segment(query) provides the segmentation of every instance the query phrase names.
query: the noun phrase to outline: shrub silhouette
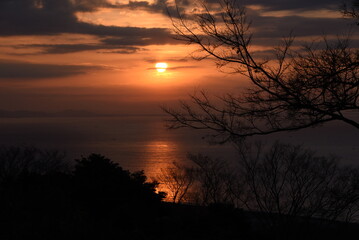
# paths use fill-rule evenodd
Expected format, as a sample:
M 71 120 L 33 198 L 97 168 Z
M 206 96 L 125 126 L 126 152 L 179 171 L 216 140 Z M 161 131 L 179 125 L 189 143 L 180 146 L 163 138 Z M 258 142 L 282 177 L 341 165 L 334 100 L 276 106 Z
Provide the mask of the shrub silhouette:
M 107 238 L 112 237 L 116 232 L 116 236 L 129 237 L 136 239 L 135 228 L 143 229 L 149 221 L 156 216 L 157 209 L 161 201 L 164 197 L 163 193 L 156 194 L 157 182 L 146 182 L 147 178 L 142 171 L 133 173 L 122 169 L 118 164 L 103 156 L 98 154 L 93 154 L 75 161 L 77 162 L 73 173 L 73 198 L 76 211 L 78 211 L 77 216 L 80 220 L 80 224 L 86 229 L 86 236 L 90 236 L 100 238 Z
M 45 171 L 30 171 L 19 156 L 14 164 L 20 162 L 22 171 L 5 171 L 7 176 L 0 183 L 0 240 L 14 239 L 12 240 L 24 239 L 54 240 L 71 239 L 151 239 L 161 240 L 170 239 L 187 239 L 191 240 L 212 239 L 261 239 L 256 237 L 263 233 L 263 237 L 270 238 L 274 233 L 257 231 L 256 226 L 260 231 L 260 227 L 257 223 L 252 224 L 253 214 L 234 208 L 229 204 L 216 203 L 213 199 L 206 207 L 167 203 L 160 201 L 164 198 L 164 193 L 156 193 L 157 182 L 148 182 L 143 171 L 132 173 L 121 168 L 118 164 L 99 154 L 92 154 L 76 161 L 73 171 Z M 204 166 L 206 171 L 222 169 L 212 166 Z M 223 185 L 211 184 L 207 190 L 212 193 L 214 187 Z M 327 231 L 328 227 L 324 226 L 320 233 Z M 349 236 L 357 225 L 353 226 L 352 230 L 347 231 Z M 338 234 L 326 234 L 337 238 Z M 0 165 L 9 162 L 0 160 Z M 11 169 L 20 169 L 12 165 Z M 14 172 L 16 177 L 10 175 Z
M 147 182 L 147 177 L 145 176 L 143 171 L 132 173 L 121 168 L 118 164 L 103 156 L 98 154 L 92 154 L 87 157 L 83 157 L 81 160 L 77 160 L 73 174 L 76 189 L 78 194 L 85 198 L 92 197 L 89 199 L 108 198 L 115 199 L 117 201 L 133 203 L 144 202 L 150 202 L 152 203 L 161 201 L 164 197 L 164 193 L 156 193 L 157 182 Z
M 30 156 L 26 154 L 18 154 L 15 162 L 7 158 L 0 159 L 0 164 L 5 163 L 0 169 L 11 170 L 2 172 L 6 173 L 0 182 L 0 239 L 82 239 L 86 238 L 109 239 L 113 237 L 129 239 L 140 239 L 135 229 L 141 229 L 140 234 L 144 231 L 146 224 L 156 217 L 157 210 L 164 196 L 164 193 L 156 193 L 157 182 L 148 182 L 143 172 L 131 173 L 122 169 L 118 164 L 101 155 L 93 154 L 76 161 L 73 171 L 53 171 L 53 167 L 48 171 L 32 171 L 34 164 L 25 164 Z M 14 149 L 20 150 L 15 152 L 25 152 L 20 148 L 4 148 L 1 156 L 15 156 Z M 14 166 L 19 162 L 20 166 Z

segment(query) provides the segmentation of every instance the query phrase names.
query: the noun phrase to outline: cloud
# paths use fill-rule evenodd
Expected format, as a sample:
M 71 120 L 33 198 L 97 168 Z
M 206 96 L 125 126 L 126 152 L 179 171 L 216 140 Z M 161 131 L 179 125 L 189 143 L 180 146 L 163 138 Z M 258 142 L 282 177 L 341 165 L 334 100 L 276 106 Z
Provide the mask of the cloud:
M 339 9 L 343 1 L 333 0 L 289 0 L 249 0 L 236 1 L 239 6 L 244 5 L 258 5 L 266 10 L 270 11 L 293 10 L 305 10 L 328 9 Z M 205 3 L 218 3 L 220 0 L 204 0 Z M 187 0 L 182 2 L 188 2 Z M 350 2 L 350 0 L 345 1 Z
M 256 28 L 255 37 L 267 37 L 278 38 L 288 36 L 291 31 L 296 36 L 314 36 L 323 35 L 342 34 L 344 29 L 348 29 L 349 25 L 345 19 L 327 18 L 312 18 L 296 16 L 274 17 L 259 17 L 257 16 L 253 18 L 253 24 L 252 26 Z
M 125 8 L 131 10 L 141 9 L 149 12 L 167 14 L 167 10 L 171 12 L 175 11 L 175 7 L 167 0 L 157 0 L 152 2 L 144 1 L 121 1 L 121 3 L 113 3 L 116 1 L 100 0 L 0 0 L 0 36 L 33 35 L 56 35 L 64 33 L 93 35 L 99 37 L 99 42 L 95 44 L 26 44 L 15 46 L 19 48 L 40 48 L 39 54 L 57 54 L 96 50 L 107 53 L 114 52 L 125 54 L 135 53 L 143 49 L 143 46 L 169 44 L 181 44 L 182 42 L 175 39 L 169 28 L 151 28 L 108 26 L 82 22 L 75 16 L 77 12 L 93 12 L 101 8 Z M 249 18 L 253 20 L 253 25 L 255 29 L 255 38 L 259 40 L 286 36 L 293 30 L 295 36 L 314 36 L 328 34 L 337 34 L 345 28 L 348 22 L 344 22 L 339 19 L 322 17 L 284 16 L 283 17 L 263 16 L 258 12 L 249 9 Z M 334 9 L 337 5 L 339 10 L 339 4 L 337 0 L 320 0 L 316 1 L 302 0 L 289 1 L 285 0 L 270 1 L 264 0 L 243 1 L 252 5 L 260 5 L 266 11 L 288 10 L 299 11 L 321 9 Z M 193 1 L 182 0 L 178 1 L 182 9 L 193 7 Z M 217 2 L 217 0 L 206 0 L 207 3 Z
M 342 2 L 337 0 L 320 0 L 316 1 L 308 0 L 295 0 L 291 1 L 285 0 L 253 0 L 249 1 L 237 1 L 239 7 L 253 5 L 259 6 L 259 8 L 247 8 L 247 19 L 253 23 L 251 29 L 254 33 L 254 38 L 271 38 L 271 45 L 276 39 L 288 36 L 291 32 L 298 37 L 310 37 L 324 35 L 328 35 L 347 34 L 351 29 L 351 22 L 341 17 L 340 12 L 340 6 Z M 213 3 L 218 3 L 218 0 L 204 0 L 207 4 L 217 12 L 216 16 L 220 21 L 222 17 L 221 12 L 221 8 L 217 5 L 210 5 Z M 182 7 L 188 10 L 194 6 L 187 3 L 183 3 Z M 191 18 L 191 16 L 185 15 L 184 18 Z
M 132 54 L 144 49 L 136 47 L 131 46 L 111 45 L 107 45 L 99 43 L 100 44 L 31 44 L 14 46 L 15 49 L 34 48 L 38 48 L 42 50 L 37 53 L 34 54 L 63 54 L 81 52 L 85 51 L 102 50 L 116 50 L 114 51 L 106 52 L 104 53 L 116 52 L 114 53 L 128 54 Z M 33 53 L 31 54 L 21 54 L 24 55 L 33 55 Z M 100 52 L 103 53 L 105 52 Z
M 198 66 L 178 66 L 176 67 L 169 67 L 165 69 L 170 70 L 175 70 L 184 69 L 188 69 L 201 68 Z M 155 70 L 158 68 L 153 67 L 151 68 L 147 68 L 147 70 Z
M 42 64 L 33 63 L 18 61 L 1 60 L 0 61 L 0 79 L 37 79 L 50 78 L 65 77 L 77 75 L 84 74 L 89 71 L 94 70 L 101 70 L 105 67 L 97 66 L 72 65 L 64 65 Z
M 127 2 L 129 3 L 121 4 L 117 4 L 115 8 L 119 8 L 133 10 L 138 10 L 138 9 L 147 11 L 151 13 L 158 13 L 163 14 L 166 16 L 170 15 L 174 17 L 176 17 L 177 10 L 180 10 L 181 12 L 193 4 L 193 1 L 187 0 L 176 0 L 177 6 L 171 3 L 171 1 L 167 0 L 156 0 L 151 3 L 147 1 L 131 1 L 131 0 Z
M 248 1 L 246 2 L 252 5 L 258 5 L 262 6 L 266 10 L 276 11 L 281 10 L 306 10 L 327 9 L 334 9 L 340 10 L 340 5 L 343 1 L 333 0 L 318 0 L 312 1 L 314 0 L 278 0 L 274 1 L 262 0 L 251 0 L 253 1 Z
M 142 9 L 151 12 L 161 13 L 167 15 L 167 10 L 171 12 L 175 11 L 174 6 L 170 4 L 168 0 L 157 0 L 152 3 L 145 1 L 129 1 L 126 3 L 120 3 L 114 4 L 113 1 L 103 0 L 0 0 L 0 36 L 25 35 L 53 35 L 63 33 L 69 33 L 88 34 L 103 37 L 114 37 L 103 39 L 102 44 L 141 46 L 155 44 L 177 44 L 178 42 L 174 40 L 169 29 L 161 28 L 145 28 L 131 27 L 109 26 L 99 25 L 80 21 L 76 16 L 76 12 L 93 12 L 101 8 L 126 8 L 132 10 Z M 277 18 L 261 16 L 257 13 L 253 17 L 257 24 L 261 26 L 261 33 L 269 33 L 276 25 L 276 31 L 282 34 L 291 29 L 298 29 L 300 35 L 310 34 L 324 29 L 333 32 L 341 27 L 337 25 L 338 19 L 318 18 L 319 19 L 311 18 L 290 16 Z M 283 0 L 272 1 L 262 0 L 245 1 L 245 3 L 262 6 L 265 11 L 286 10 L 295 10 L 336 9 L 340 10 L 338 0 L 320 0 L 316 1 L 302 0 L 295 0 L 291 1 Z M 186 0 L 178 1 L 182 9 L 191 6 L 191 1 Z M 87 48 L 97 48 L 93 46 L 81 46 Z M 208 3 L 216 2 L 216 0 L 207 0 Z
M 130 49 L 125 48 L 120 50 L 106 51 L 101 51 L 97 53 L 108 54 L 132 54 L 137 53 L 138 50 L 145 51 L 147 51 L 147 49 L 143 49 L 137 48 L 133 49 L 129 48 Z
M 137 35 L 130 31 L 128 33 L 126 37 L 106 37 L 100 38 L 99 43 L 83 44 L 27 44 L 17 45 L 11 46 L 16 49 L 35 48 L 41 49 L 42 50 L 34 54 L 62 54 L 80 52 L 84 51 L 103 50 L 116 50 L 109 52 L 113 52 L 125 54 L 132 54 L 141 51 L 145 50 L 143 46 L 153 45 L 176 44 L 181 44 L 181 42 L 175 39 L 173 35 L 162 34 L 161 31 L 155 31 L 155 29 L 153 34 L 145 31 Z M 26 55 L 33 55 L 31 54 L 23 54 Z
M 69 2 L 73 5 L 73 9 L 76 11 L 88 12 L 92 12 L 98 9 L 99 8 L 116 8 L 118 4 L 114 4 L 110 2 L 107 0 L 73 0 Z M 40 0 L 42 1 L 44 0 Z
M 166 58 L 166 61 L 171 62 L 181 62 L 179 63 L 188 62 L 190 60 L 194 60 L 190 58 Z M 161 60 L 153 58 L 148 58 L 144 60 L 146 61 L 144 62 L 151 63 L 156 63 Z
M 100 7 L 118 7 L 104 0 L 2 0 L 0 3 L 0 36 L 31 35 L 51 35 L 63 33 L 72 33 L 87 34 L 99 36 L 105 36 L 128 37 L 143 39 L 144 38 L 150 38 L 157 35 L 157 39 L 170 36 L 170 30 L 162 28 L 149 28 L 127 27 L 110 26 L 98 25 L 79 21 L 76 16 L 76 12 L 83 11 L 91 12 L 96 10 Z
M 179 44 L 179 41 L 175 39 L 175 36 L 170 34 L 166 35 L 165 34 L 161 34 L 161 32 L 157 32 L 159 33 L 147 34 L 143 34 L 142 36 L 134 35 L 123 37 L 111 37 L 102 39 L 101 42 L 104 44 L 113 46 L 124 45 L 129 46 L 127 45 L 139 46 L 154 45 L 175 44 Z

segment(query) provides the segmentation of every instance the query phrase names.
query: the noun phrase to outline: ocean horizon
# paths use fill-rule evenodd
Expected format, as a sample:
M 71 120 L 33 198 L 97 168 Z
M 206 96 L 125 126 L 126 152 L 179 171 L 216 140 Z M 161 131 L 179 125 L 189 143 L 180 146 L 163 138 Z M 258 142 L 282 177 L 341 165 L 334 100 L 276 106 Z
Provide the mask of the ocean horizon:
M 188 153 L 195 154 L 199 153 L 220 159 L 234 161 L 237 155 L 234 147 L 230 144 L 216 145 L 210 145 L 203 137 L 206 132 L 189 129 L 167 130 L 164 120 L 165 116 L 159 115 L 130 115 L 126 116 L 53 117 L 40 117 L 0 118 L 0 146 L 32 146 L 42 149 L 65 151 L 68 160 L 77 159 L 95 152 L 103 155 L 117 163 L 125 169 L 133 171 L 144 170 L 146 175 L 150 177 L 156 177 L 162 169 L 176 162 L 185 164 L 190 162 L 187 158 Z M 359 147 L 359 133 L 351 127 L 341 123 L 332 122 L 322 127 L 304 129 L 299 131 L 287 133 L 278 133 L 265 136 L 252 138 L 253 141 L 262 141 L 269 144 L 278 141 L 285 143 L 300 144 L 315 151 L 320 155 L 336 155 L 343 159 L 343 163 L 358 165 Z

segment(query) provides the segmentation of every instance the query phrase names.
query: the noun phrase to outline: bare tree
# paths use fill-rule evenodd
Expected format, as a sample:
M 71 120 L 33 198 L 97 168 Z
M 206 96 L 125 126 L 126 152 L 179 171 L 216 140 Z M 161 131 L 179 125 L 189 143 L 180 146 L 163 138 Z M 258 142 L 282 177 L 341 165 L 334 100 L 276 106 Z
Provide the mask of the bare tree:
M 236 205 L 236 200 L 232 190 L 232 186 L 237 179 L 234 173 L 225 162 L 217 159 L 213 159 L 207 156 L 200 154 L 195 155 L 191 154 L 188 154 L 188 159 L 193 163 L 190 165 L 182 165 L 175 163 L 171 166 L 161 170 L 161 174 L 157 177 L 157 181 L 164 185 L 168 194 L 173 202 L 178 203 L 192 203 L 207 206 L 213 204 L 225 204 Z
M 227 163 L 222 160 L 217 159 L 213 159 L 207 156 L 200 154 L 194 155 L 189 153 L 188 158 L 195 164 L 196 182 L 194 191 L 196 192 L 197 198 L 197 203 L 200 203 L 201 205 L 222 204 L 229 204 L 234 205 L 235 201 L 234 196 L 231 190 L 231 187 L 236 180 L 235 176 L 235 172 L 230 170 L 230 168 Z
M 172 165 L 164 169 L 161 169 L 161 173 L 157 176 L 156 180 L 164 186 L 165 190 L 172 202 L 177 203 L 181 203 L 190 201 L 190 196 L 189 192 L 193 185 L 195 180 L 195 176 L 194 169 L 190 167 L 183 166 L 175 162 L 174 161 Z
M 265 226 L 272 228 L 287 226 L 288 227 L 296 226 L 296 223 L 315 218 L 330 220 L 340 220 L 350 222 L 359 220 L 359 169 L 352 167 L 341 167 L 337 158 L 317 156 L 314 152 L 298 146 L 276 143 L 270 146 L 259 144 L 242 143 L 237 146 L 239 154 L 237 162 L 230 166 L 225 162 L 202 155 L 188 155 L 194 166 L 177 165 L 162 172 L 165 181 L 171 194 L 181 196 L 176 199 L 185 199 L 201 205 L 222 204 L 229 204 L 250 211 L 257 212 Z
M 56 172 L 68 172 L 70 169 L 69 162 L 65 158 L 65 153 L 60 151 L 54 150 L 43 150 L 33 147 L 22 147 L 12 146 L 8 147 L 4 146 L 0 146 L 0 184 L 4 181 L 11 180 L 15 180 L 25 174 L 39 174 L 41 175 Z
M 299 146 L 294 146 L 276 143 L 265 152 L 263 146 L 259 145 L 252 147 L 243 144 L 239 147 L 240 159 L 240 178 L 237 189 L 237 197 L 244 205 L 247 209 L 269 214 L 276 214 L 283 217 L 288 221 L 287 215 L 291 218 L 296 217 L 317 217 L 332 220 L 340 220 L 353 221 L 358 213 L 359 201 L 359 187 L 358 182 L 359 172 L 357 168 L 346 168 L 340 167 L 336 158 L 318 157 L 311 151 L 303 149 Z M 277 221 L 282 218 L 276 218 Z
M 359 123 L 346 113 L 353 111 L 357 113 L 359 109 L 359 55 L 357 50 L 350 47 L 348 38 L 338 40 L 334 43 L 325 39 L 321 43 L 308 45 L 299 50 L 292 50 L 293 37 L 286 38 L 279 47 L 275 47 L 272 58 L 266 60 L 258 57 L 251 46 L 252 40 L 251 26 L 246 17 L 245 9 L 235 0 L 219 0 L 221 14 L 214 13 L 204 4 L 201 12 L 190 17 L 179 14 L 179 18 L 173 19 L 173 25 L 179 40 L 198 47 L 196 58 L 200 60 L 207 58 L 215 59 L 218 67 L 243 75 L 250 80 L 251 86 L 246 92 L 237 94 L 227 94 L 214 101 L 204 92 L 191 95 L 191 102 L 181 102 L 180 108 L 163 107 L 164 111 L 170 115 L 168 122 L 170 128 L 189 127 L 195 129 L 208 129 L 213 131 L 213 137 L 220 142 L 256 135 L 264 135 L 276 132 L 296 130 L 322 124 L 330 121 L 339 120 L 359 130 Z
M 358 20 L 359 18 L 359 1 L 357 0 L 351 0 L 349 4 L 346 2 L 343 3 L 342 10 L 343 15 L 347 17 L 353 18 Z

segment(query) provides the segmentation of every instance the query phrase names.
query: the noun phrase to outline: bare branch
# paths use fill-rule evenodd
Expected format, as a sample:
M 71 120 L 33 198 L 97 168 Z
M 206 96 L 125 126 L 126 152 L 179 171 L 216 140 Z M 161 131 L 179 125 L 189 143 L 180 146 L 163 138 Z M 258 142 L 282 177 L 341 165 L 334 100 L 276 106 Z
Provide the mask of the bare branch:
M 271 134 L 275 132 L 290 131 L 320 125 L 327 122 L 337 120 L 341 121 L 359 129 L 359 123 L 347 116 L 346 112 L 351 111 L 359 112 L 359 55 L 357 50 L 350 47 L 349 38 L 339 39 L 334 43 L 324 38 L 321 42 L 305 46 L 300 50 L 293 50 L 292 45 L 295 37 L 290 36 L 283 40 L 282 44 L 274 48 L 274 54 L 271 60 L 264 60 L 256 57 L 251 47 L 252 34 L 250 30 L 251 23 L 247 20 L 244 7 L 239 6 L 237 0 L 219 0 L 221 12 L 216 14 L 204 4 L 201 13 L 191 15 L 191 20 L 185 20 L 179 11 L 179 18 L 172 21 L 178 39 L 198 47 L 197 53 L 202 53 L 196 59 L 212 58 L 221 69 L 230 69 L 234 72 L 248 77 L 252 85 L 247 91 L 237 96 L 228 94 L 213 101 L 203 91 L 191 96 L 191 102 L 181 102 L 181 109 L 175 109 L 164 107 L 164 111 L 169 114 L 168 125 L 172 128 L 190 127 L 196 129 L 208 129 L 214 132 L 213 137 L 218 138 L 218 142 L 222 142 L 250 136 Z

